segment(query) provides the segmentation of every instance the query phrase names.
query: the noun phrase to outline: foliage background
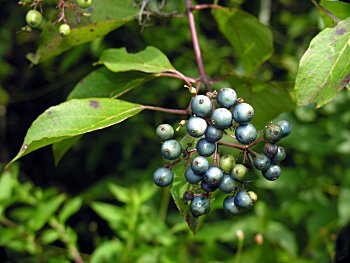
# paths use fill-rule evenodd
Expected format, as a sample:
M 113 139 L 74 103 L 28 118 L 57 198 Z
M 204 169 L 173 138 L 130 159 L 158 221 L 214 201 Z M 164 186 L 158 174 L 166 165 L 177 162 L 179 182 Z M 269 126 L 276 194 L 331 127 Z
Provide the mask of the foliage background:
M 188 230 L 167 190 L 159 189 L 152 184 L 152 172 L 163 163 L 159 151 L 160 144 L 154 133 L 156 125 L 165 122 L 177 125 L 179 116 L 156 112 L 146 111 L 118 125 L 85 135 L 66 155 L 55 168 L 50 147 L 41 149 L 22 159 L 0 177 L 0 257 L 6 262 L 70 262 L 69 253 L 78 248 L 85 260 L 96 262 L 335 262 L 335 244 L 338 237 L 340 255 L 349 256 L 349 240 L 346 226 L 350 219 L 348 205 L 350 198 L 350 130 L 349 92 L 344 90 L 329 104 L 317 111 L 310 106 L 297 108 L 282 114 L 278 119 L 285 118 L 293 124 L 293 133 L 283 143 L 287 150 L 287 159 L 283 164 L 283 174 L 279 180 L 272 183 L 258 179 L 253 187 L 260 199 L 253 208 L 233 218 L 224 214 L 221 208 L 222 196 L 217 197 L 214 209 L 205 219 L 198 233 L 194 237 Z M 186 18 L 152 18 L 144 28 L 134 21 L 93 42 L 79 46 L 38 66 L 31 67 L 25 55 L 36 49 L 39 33 L 35 31 L 29 34 L 17 31 L 23 26 L 26 9 L 20 7 L 13 1 L 2 1 L 0 39 L 0 154 L 2 166 L 15 156 L 30 125 L 44 110 L 63 101 L 78 82 L 93 69 L 92 63 L 97 61 L 103 50 L 110 47 L 127 47 L 130 52 L 142 50 L 148 45 L 159 47 L 170 59 L 174 66 L 191 77 L 197 73 Z M 275 52 L 270 60 L 262 65 L 255 77 L 262 81 L 285 81 L 287 89 L 293 86 L 299 60 L 313 37 L 324 27 L 320 15 L 310 1 L 279 0 L 272 3 L 271 29 L 273 33 Z M 239 67 L 226 40 L 218 32 L 209 10 L 196 12 L 204 61 L 208 74 L 213 77 L 223 74 L 233 67 L 239 72 Z M 123 96 L 125 100 L 144 104 L 184 108 L 190 101 L 181 81 L 165 78 L 151 81 Z M 235 5 L 258 17 L 262 13 L 260 1 L 229 0 L 219 2 L 223 5 Z M 166 8 L 170 10 L 185 10 L 182 1 L 168 1 Z M 263 236 L 264 244 L 257 244 L 255 238 L 258 233 Z M 244 240 L 237 237 L 237 230 L 243 230 Z M 57 210 L 49 212 L 49 208 L 56 206 Z M 66 205 L 68 212 L 63 212 Z

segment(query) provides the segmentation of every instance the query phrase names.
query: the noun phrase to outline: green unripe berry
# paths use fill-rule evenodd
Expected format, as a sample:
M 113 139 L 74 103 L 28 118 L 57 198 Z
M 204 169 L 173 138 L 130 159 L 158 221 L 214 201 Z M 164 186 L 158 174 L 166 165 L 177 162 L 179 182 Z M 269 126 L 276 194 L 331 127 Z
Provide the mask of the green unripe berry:
M 235 165 L 235 160 L 233 156 L 231 155 L 225 155 L 221 157 L 220 160 L 219 165 L 220 163 L 220 168 L 222 169 L 224 173 L 231 173 Z
M 231 177 L 234 179 L 238 180 L 239 181 L 243 181 L 244 178 L 247 173 L 248 170 L 244 165 L 240 164 L 236 164 L 233 169 L 231 173 Z
M 69 35 L 71 32 L 71 27 L 67 24 L 62 24 L 61 26 L 60 24 L 59 30 L 59 34 L 63 37 Z
M 91 6 L 92 2 L 92 0 L 77 0 L 77 5 L 78 3 L 79 7 L 84 8 L 89 8 L 87 7 Z
M 39 11 L 35 10 L 29 10 L 26 15 L 26 21 L 29 26 L 33 28 L 38 28 L 41 24 L 43 19 L 42 15 Z

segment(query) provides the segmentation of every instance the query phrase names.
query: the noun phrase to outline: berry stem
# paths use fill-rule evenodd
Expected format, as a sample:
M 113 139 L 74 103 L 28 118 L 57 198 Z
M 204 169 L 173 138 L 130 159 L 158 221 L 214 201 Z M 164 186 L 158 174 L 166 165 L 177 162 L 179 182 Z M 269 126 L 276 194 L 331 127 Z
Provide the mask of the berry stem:
M 244 146 L 242 145 L 229 143 L 221 141 L 217 142 L 217 145 L 221 145 L 233 148 L 235 148 L 243 150 L 244 154 L 247 152 L 253 154 L 254 156 L 257 155 L 257 152 L 254 151 L 249 148 L 253 146 L 252 144 L 251 146 L 249 145 Z M 256 141 L 258 141 L 257 139 Z
M 217 9 L 226 10 L 226 8 L 220 5 L 214 4 L 198 4 L 200 5 L 195 5 L 190 9 L 195 10 L 211 9 Z
M 192 14 L 192 0 L 186 0 L 186 16 L 187 14 L 189 24 L 192 41 L 193 46 L 198 68 L 200 75 L 200 77 L 208 91 L 211 91 L 209 78 L 206 73 L 205 70 L 203 62 L 199 43 L 196 28 L 193 12 Z
M 164 72 L 155 74 L 155 76 L 168 77 L 180 79 L 185 81 L 188 86 L 190 87 L 192 86 L 191 83 L 197 83 L 199 80 L 189 77 L 188 77 L 184 75 L 180 72 L 179 71 L 176 71 L 172 72 Z
M 160 107 L 151 106 L 147 105 L 143 105 L 143 108 L 146 109 L 156 111 L 171 113 L 175 114 L 186 115 L 188 114 L 188 110 L 187 109 L 183 110 L 177 109 L 172 109 Z
M 336 24 L 341 20 L 325 8 L 322 6 L 320 4 L 317 0 L 311 0 L 311 1 L 315 6 L 316 8 L 330 17 L 334 22 Z
M 249 148 L 253 147 L 254 146 L 264 140 L 264 137 L 263 136 L 259 138 L 247 146 Z

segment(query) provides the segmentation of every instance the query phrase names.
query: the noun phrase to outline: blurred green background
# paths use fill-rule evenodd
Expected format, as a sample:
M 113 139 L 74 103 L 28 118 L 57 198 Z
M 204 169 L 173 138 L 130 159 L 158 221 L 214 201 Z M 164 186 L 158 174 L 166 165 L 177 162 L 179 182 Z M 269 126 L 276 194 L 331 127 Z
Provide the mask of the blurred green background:
M 202 221 L 197 235 L 191 234 L 169 195 L 168 189 L 160 189 L 153 185 L 152 176 L 154 169 L 164 164 L 159 151 L 160 143 L 155 134 L 155 127 L 163 122 L 175 125 L 180 121 L 179 116 L 156 112 L 144 112 L 118 125 L 85 135 L 66 155 L 55 168 L 50 146 L 43 148 L 23 158 L 8 170 L 4 170 L 0 179 L 0 258 L 2 262 L 70 262 L 72 253 L 78 248 L 85 262 L 305 262 L 348 262 L 350 255 L 350 232 L 346 227 L 350 220 L 350 128 L 349 91 L 344 90 L 329 104 L 317 111 L 309 106 L 282 113 L 277 119 L 286 119 L 293 124 L 293 133 L 281 143 L 287 151 L 287 158 L 282 165 L 282 175 L 275 183 L 259 178 L 250 187 L 260 196 L 253 208 L 234 217 L 224 214 L 221 207 L 224 196 L 218 195 L 211 213 Z M 32 67 L 25 56 L 36 49 L 39 35 L 38 31 L 27 33 L 20 30 L 25 24 L 26 9 L 17 5 L 16 1 L 1 1 L 0 56 L 0 162 L 2 167 L 16 154 L 31 123 L 47 108 L 62 102 L 80 79 L 93 70 L 92 62 L 96 62 L 104 49 L 112 47 L 127 47 L 129 51 L 139 51 L 150 45 L 160 48 L 169 58 L 175 67 L 190 76 L 197 76 L 197 72 L 186 18 L 163 18 L 151 17 L 143 27 L 134 21 L 93 42 L 81 45 L 53 59 Z M 254 77 L 261 81 L 286 81 L 286 87 L 292 86 L 300 59 L 312 39 L 323 27 L 324 23 L 311 1 L 280 0 L 276 1 L 228 0 L 219 2 L 223 5 L 237 6 L 270 24 L 273 33 L 275 53 L 269 61 L 263 64 Z M 239 73 L 239 65 L 232 56 L 228 43 L 218 32 L 209 10 L 196 13 L 204 62 L 208 74 L 215 77 L 226 74 L 233 67 Z M 145 104 L 181 108 L 186 107 L 190 99 L 181 81 L 167 78 L 151 81 L 123 96 L 124 100 Z M 168 1 L 166 10 L 184 11 L 183 1 Z M 271 2 L 267 11 L 262 5 Z M 211 1 L 197 1 L 202 4 Z

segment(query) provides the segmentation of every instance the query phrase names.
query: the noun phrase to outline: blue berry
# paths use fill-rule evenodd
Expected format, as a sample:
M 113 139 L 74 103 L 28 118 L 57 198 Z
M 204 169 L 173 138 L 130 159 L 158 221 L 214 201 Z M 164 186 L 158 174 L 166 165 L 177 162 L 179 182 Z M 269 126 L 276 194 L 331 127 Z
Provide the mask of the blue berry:
M 246 103 L 241 103 L 237 105 L 236 105 L 233 111 L 233 118 L 235 121 L 236 122 L 240 124 L 244 124 L 250 122 L 254 115 L 254 110 L 252 106 L 250 104 Z
M 185 173 L 185 177 L 188 182 L 192 184 L 195 184 L 201 181 L 202 180 L 202 176 L 195 174 L 191 168 L 188 168 Z
M 161 147 L 161 152 L 164 158 L 168 159 L 169 160 L 173 160 L 177 158 L 181 155 L 182 150 L 181 146 L 179 142 L 173 139 L 172 140 L 168 140 L 163 143 Z
M 210 113 L 212 109 L 212 103 L 210 99 L 206 96 L 202 95 L 198 95 L 194 97 L 191 103 L 191 107 L 192 111 L 193 114 L 199 117 L 207 117 Z
M 234 201 L 236 206 L 243 208 L 247 208 L 251 206 L 253 203 L 253 201 L 249 194 L 245 191 L 239 191 L 236 195 Z
M 201 175 L 204 174 L 209 168 L 209 163 L 207 159 L 205 157 L 201 156 L 198 156 L 194 158 L 191 163 L 191 168 L 195 174 L 196 173 L 197 175 Z
M 165 168 L 161 167 L 163 168 L 159 168 L 154 172 L 153 177 L 153 179 L 155 184 L 161 187 L 164 187 L 169 185 L 173 182 L 173 178 L 174 176 L 173 171 L 167 168 Z
M 197 152 L 199 155 L 209 157 L 207 156 L 211 156 L 214 153 L 216 148 L 215 143 L 212 143 L 208 141 L 204 138 L 203 138 L 198 141 L 196 146 Z
M 257 154 L 254 159 L 254 166 L 259 170 L 264 171 L 268 169 L 271 164 L 271 160 L 264 154 Z
M 174 131 L 173 127 L 168 124 L 162 124 L 158 126 L 156 130 L 156 134 L 163 140 L 168 140 L 172 139 L 174 135 Z
M 202 190 L 203 190 L 208 193 L 213 192 L 219 187 L 217 186 L 209 186 L 203 179 L 201 182 L 201 186 Z
M 253 125 L 249 123 L 247 124 L 243 124 L 238 126 L 235 130 L 235 135 L 237 140 L 241 143 L 246 145 L 251 143 L 255 141 L 257 136 L 257 131 Z
M 204 181 L 210 186 L 219 186 L 223 178 L 223 173 L 221 169 L 215 166 L 211 166 L 205 173 L 203 176 Z
M 276 155 L 278 150 L 278 146 L 276 144 L 266 143 L 265 143 L 263 148 L 263 152 L 270 158 L 272 158 Z
M 208 141 L 212 142 L 216 142 L 220 140 L 223 136 L 224 132 L 220 129 L 219 129 L 212 125 L 209 125 L 205 133 L 205 137 Z
M 204 135 L 207 128 L 207 123 L 203 118 L 197 117 L 191 117 L 187 122 L 186 127 L 188 134 L 194 137 L 198 138 Z
M 286 155 L 286 153 L 283 147 L 282 146 L 278 146 L 278 149 L 276 154 L 273 159 L 272 157 L 272 162 L 273 164 L 277 164 L 281 162 L 285 159 Z
M 228 109 L 224 108 L 219 108 L 215 110 L 214 111 L 211 116 L 211 118 L 213 125 L 217 128 L 221 129 L 225 129 L 232 125 L 232 114 Z
M 238 214 L 239 212 L 239 210 L 236 205 L 234 201 L 235 201 L 235 196 L 229 196 L 224 199 L 223 204 L 224 211 L 230 214 Z
M 236 102 L 237 100 L 237 95 L 235 91 L 233 89 L 229 88 L 223 88 L 221 89 L 220 89 L 216 97 L 217 101 L 221 107 L 228 108 L 232 107 Z
M 196 196 L 191 202 L 190 206 L 191 214 L 192 212 L 193 216 L 198 217 L 202 215 L 207 214 L 210 210 L 210 203 L 208 199 L 202 196 Z
M 289 122 L 285 120 L 281 120 L 280 122 L 279 120 L 277 124 L 281 127 L 282 131 L 282 137 L 284 137 L 288 136 L 291 132 L 292 128 L 290 123 Z
M 274 143 L 278 142 L 282 137 L 282 130 L 280 126 L 275 124 L 270 124 L 265 128 L 264 133 L 264 138 L 267 142 Z
M 235 189 L 236 185 L 236 181 L 227 174 L 225 174 L 219 186 L 219 189 L 223 192 L 228 193 L 232 193 Z
M 268 180 L 273 181 L 277 179 L 281 174 L 281 170 L 280 166 L 276 165 L 271 165 L 267 170 L 263 172 L 263 176 Z

